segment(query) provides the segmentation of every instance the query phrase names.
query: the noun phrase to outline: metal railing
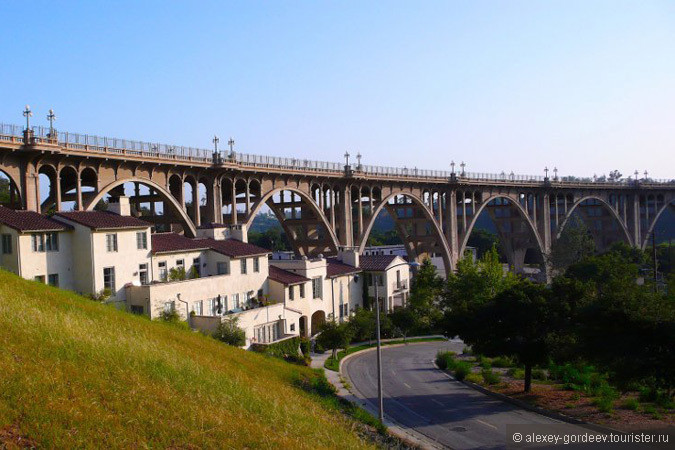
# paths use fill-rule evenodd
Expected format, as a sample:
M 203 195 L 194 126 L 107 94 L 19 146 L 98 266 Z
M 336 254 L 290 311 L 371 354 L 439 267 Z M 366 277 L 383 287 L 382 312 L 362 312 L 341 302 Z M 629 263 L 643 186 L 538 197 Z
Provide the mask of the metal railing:
M 246 167 L 267 168 L 290 170 L 339 173 L 345 173 L 345 165 L 341 163 L 294 158 L 258 155 L 235 152 L 230 153 L 222 151 L 217 155 L 211 150 L 201 148 L 180 146 L 75 133 L 55 131 L 56 136 L 50 135 L 50 128 L 42 126 L 31 127 L 35 143 L 55 143 L 69 149 L 92 152 L 108 153 L 198 162 L 210 164 L 231 163 Z M 359 165 L 349 165 L 348 169 L 356 174 L 377 177 L 389 177 L 446 181 L 453 179 L 460 181 L 487 181 L 493 183 L 501 183 L 540 184 L 546 182 L 556 185 L 604 185 L 627 186 L 635 184 L 635 180 L 630 177 L 614 180 L 602 177 L 598 178 L 566 176 L 546 178 L 540 175 L 522 175 L 504 172 L 498 173 L 457 172 L 401 167 Z M 23 138 L 24 126 L 0 123 L 0 141 L 17 141 Z M 675 180 L 643 178 L 639 180 L 640 185 L 675 185 Z

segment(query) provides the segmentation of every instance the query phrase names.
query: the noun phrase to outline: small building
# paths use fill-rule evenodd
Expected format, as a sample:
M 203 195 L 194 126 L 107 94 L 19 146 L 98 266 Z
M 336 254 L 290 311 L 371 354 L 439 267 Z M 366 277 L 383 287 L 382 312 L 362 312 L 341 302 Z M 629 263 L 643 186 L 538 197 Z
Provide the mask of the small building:
M 360 258 L 360 266 L 365 274 L 368 296 L 375 299 L 377 290 L 377 297 L 380 301 L 382 311 L 387 312 L 392 312 L 395 308 L 406 306 L 409 295 L 410 287 L 410 270 L 408 262 L 404 260 L 401 256 L 393 255 L 374 255 L 368 256 L 362 255 Z

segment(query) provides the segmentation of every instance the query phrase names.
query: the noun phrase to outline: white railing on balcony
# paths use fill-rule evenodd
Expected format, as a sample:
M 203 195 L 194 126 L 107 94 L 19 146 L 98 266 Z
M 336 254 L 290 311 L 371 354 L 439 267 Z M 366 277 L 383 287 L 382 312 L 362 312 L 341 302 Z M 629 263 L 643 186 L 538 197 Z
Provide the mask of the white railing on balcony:
M 65 132 L 54 131 L 54 137 L 49 127 L 39 126 L 31 127 L 34 143 L 55 143 L 68 149 L 90 152 L 107 153 L 166 159 L 191 161 L 212 164 L 230 163 L 245 167 L 267 168 L 319 172 L 343 173 L 348 170 L 356 175 L 418 179 L 470 181 L 486 181 L 492 183 L 540 184 L 546 182 L 556 185 L 605 185 L 628 186 L 635 184 L 635 180 L 630 177 L 614 180 L 594 177 L 554 176 L 547 179 L 540 175 L 521 175 L 503 172 L 498 174 L 471 172 L 456 172 L 402 167 L 393 167 L 366 165 L 350 165 L 346 167 L 341 163 L 241 153 L 219 151 L 217 155 L 211 150 L 193 147 L 189 147 Z M 17 125 L 0 123 L 0 141 L 18 142 L 23 139 L 24 127 Z M 662 184 L 675 185 L 675 180 L 644 178 L 639 179 L 640 185 L 651 185 Z

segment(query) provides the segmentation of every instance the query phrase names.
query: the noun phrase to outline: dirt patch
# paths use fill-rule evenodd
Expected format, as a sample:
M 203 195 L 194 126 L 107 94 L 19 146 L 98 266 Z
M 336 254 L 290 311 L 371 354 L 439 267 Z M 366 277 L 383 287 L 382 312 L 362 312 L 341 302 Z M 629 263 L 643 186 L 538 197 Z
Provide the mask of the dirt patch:
M 632 397 L 631 395 L 624 395 L 616 401 L 614 410 L 610 413 L 600 412 L 593 402 L 593 398 L 581 392 L 562 389 L 562 385 L 537 383 L 533 379 L 532 392 L 528 393 L 523 392 L 524 381 L 504 378 L 500 385 L 487 387 L 491 390 L 534 405 L 588 422 L 601 424 L 618 430 L 627 431 L 658 429 L 675 426 L 675 415 L 672 411 L 667 413 L 661 412 L 659 419 L 653 415 L 640 410 L 643 406 L 636 410 L 620 408 L 624 401 Z
M 0 449 L 5 449 L 9 450 L 37 448 L 37 442 L 22 434 L 18 426 L 16 425 L 7 425 L 0 428 Z

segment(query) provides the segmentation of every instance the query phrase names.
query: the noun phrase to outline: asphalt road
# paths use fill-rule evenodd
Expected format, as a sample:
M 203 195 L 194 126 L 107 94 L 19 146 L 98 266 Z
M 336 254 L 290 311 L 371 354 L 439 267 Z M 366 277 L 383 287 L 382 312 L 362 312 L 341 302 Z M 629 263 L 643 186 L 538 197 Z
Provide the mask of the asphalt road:
M 429 342 L 397 347 L 383 347 L 382 353 L 383 365 L 383 385 L 385 414 L 400 424 L 411 428 L 442 445 L 453 449 L 496 448 L 506 448 L 506 424 L 562 424 L 562 422 L 522 409 L 479 392 L 447 377 L 444 373 L 434 367 L 432 361 L 439 349 L 461 352 L 464 345 L 458 342 Z M 343 363 L 343 373 L 348 377 L 358 396 L 377 406 L 377 382 L 376 351 L 357 353 Z M 579 431 L 581 427 L 569 424 L 564 424 L 571 431 Z

